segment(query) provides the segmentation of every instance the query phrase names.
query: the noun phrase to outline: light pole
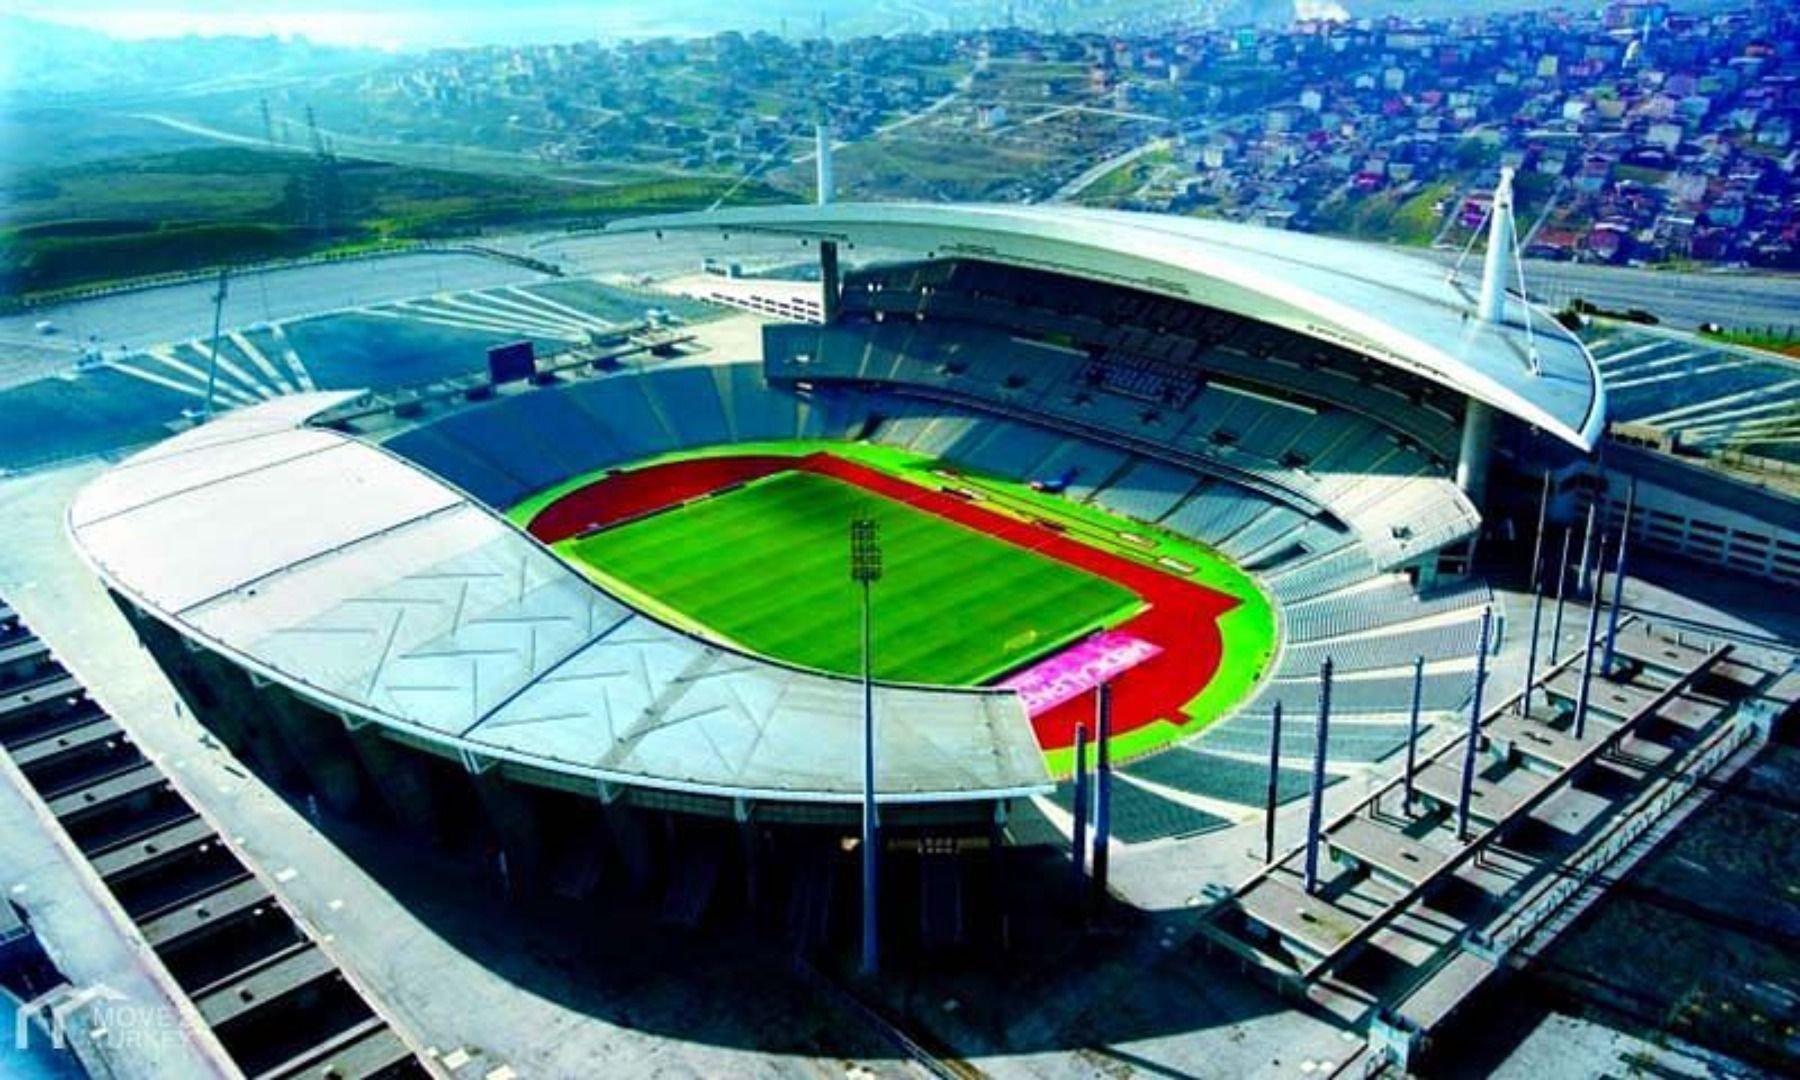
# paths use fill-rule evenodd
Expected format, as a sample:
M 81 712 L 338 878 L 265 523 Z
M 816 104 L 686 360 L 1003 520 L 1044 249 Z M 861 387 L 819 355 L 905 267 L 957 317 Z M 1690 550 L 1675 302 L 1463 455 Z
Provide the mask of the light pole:
M 1493 610 L 1489 607 L 1484 609 L 1480 629 L 1476 672 L 1464 749 L 1463 762 L 1456 817 L 1456 834 L 1458 842 L 1467 843 L 1470 837 L 1469 826 L 1473 782 L 1476 775 L 1488 651 L 1490 647 Z
M 1544 602 L 1542 582 L 1537 580 L 1534 573 L 1533 598 L 1533 615 L 1523 690 L 1516 704 L 1516 710 L 1520 716 L 1529 716 L 1533 697 Z
M 1564 527 L 1556 585 L 1556 599 L 1552 634 L 1550 662 L 1553 666 L 1560 659 L 1560 639 L 1563 628 L 1569 560 L 1571 551 L 1572 526 Z
M 1304 887 L 1308 896 L 1315 894 L 1318 884 L 1318 849 L 1322 826 L 1325 765 L 1328 752 L 1328 727 L 1331 708 L 1333 661 L 1329 654 L 1320 664 L 1315 746 L 1304 867 Z
M 204 421 L 210 421 L 213 415 L 218 366 L 223 304 L 227 298 L 228 286 L 228 269 L 221 268 L 218 278 L 217 288 L 213 299 L 215 307 L 209 355 L 209 360 L 204 409 Z
M 1416 656 L 1413 667 L 1413 679 L 1403 786 L 1404 812 L 1410 817 L 1414 800 L 1414 779 L 1416 772 L 1417 749 L 1422 701 L 1422 693 L 1425 659 L 1422 654 Z
M 1531 589 L 1535 591 L 1538 587 L 1542 561 L 1544 535 L 1547 519 L 1547 511 L 1551 488 L 1551 474 L 1547 469 L 1544 475 L 1540 507 L 1534 539 L 1533 559 L 1530 579 Z
M 1634 477 L 1629 483 L 1623 520 L 1620 528 L 1619 545 L 1613 580 L 1613 591 L 1601 671 L 1603 677 L 1612 677 L 1614 670 L 1616 634 L 1619 626 L 1626 572 L 1626 561 L 1635 502 L 1636 482 Z
M 1276 817 L 1279 799 L 1279 769 L 1283 712 L 1282 703 L 1278 700 L 1273 704 L 1272 715 L 1268 777 L 1266 790 L 1264 864 L 1272 863 L 1276 841 Z
M 882 566 L 878 522 L 870 518 L 858 518 L 851 521 L 851 580 L 861 586 L 861 649 L 863 696 L 862 917 L 862 972 L 873 975 L 878 969 L 877 845 L 878 827 L 875 792 L 875 746 L 872 660 L 872 584 L 881 578 Z

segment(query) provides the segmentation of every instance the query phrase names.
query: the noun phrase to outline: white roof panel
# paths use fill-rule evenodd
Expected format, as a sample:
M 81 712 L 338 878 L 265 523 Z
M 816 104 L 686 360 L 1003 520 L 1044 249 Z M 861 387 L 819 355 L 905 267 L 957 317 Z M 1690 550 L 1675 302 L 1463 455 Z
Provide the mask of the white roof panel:
M 127 467 L 153 461 L 168 455 L 190 452 L 222 443 L 243 440 L 270 432 L 293 429 L 325 411 L 363 395 L 361 391 L 319 391 L 278 397 L 249 408 L 235 409 L 220 413 L 210 422 L 140 451 L 123 463 Z
M 106 551 L 106 569 L 135 583 L 138 592 L 160 609 L 174 613 L 342 546 L 456 504 L 459 496 L 432 478 L 396 459 L 345 440 L 335 447 L 305 454 L 257 471 L 239 473 L 124 512 L 101 518 L 83 497 L 71 512 L 71 522 L 91 521 L 77 527 L 92 550 Z M 197 457 L 183 453 L 162 463 L 187 475 L 196 468 Z M 258 440 L 313 442 L 312 432 L 280 432 Z M 235 461 L 244 450 L 241 443 L 219 445 L 214 452 Z M 141 483 L 159 486 L 153 474 L 135 470 Z M 139 537 L 157 537 L 162 543 L 137 543 Z
M 83 516 L 75 523 L 86 526 L 114 514 L 140 507 L 186 490 L 210 485 L 229 477 L 252 473 L 293 459 L 337 447 L 339 441 L 326 432 L 287 430 L 272 438 L 262 431 L 233 441 L 234 453 L 171 453 L 144 463 L 136 459 L 99 477 L 86 491 L 80 507 Z M 138 467 L 153 462 L 156 468 Z
M 1412 254 L 1368 244 L 1193 218 L 1043 205 L 836 204 L 742 208 L 628 219 L 608 226 L 617 231 L 717 229 L 726 232 L 770 234 L 995 262 L 1099 280 L 1202 303 L 1348 348 L 1454 389 L 1590 450 L 1604 428 L 1604 389 L 1585 347 L 1551 318 L 1534 314 L 1528 331 L 1521 302 L 1514 298 L 1505 324 L 1486 324 L 1474 317 L 1476 283 L 1452 284 L 1441 266 Z M 1527 360 L 1534 347 L 1541 370 L 1533 375 Z
M 234 413 L 237 438 L 221 439 L 210 424 L 102 475 L 79 495 L 68 517 L 76 545 L 114 588 L 182 633 L 327 707 L 429 738 L 459 752 L 518 761 L 595 780 L 734 797 L 850 802 L 861 795 L 861 684 L 732 652 L 659 623 L 598 588 L 524 533 L 413 466 L 338 432 L 288 427 L 315 413 L 291 401 Z M 880 791 L 885 800 L 924 801 L 1006 796 L 1048 790 L 1044 763 L 1021 703 L 1007 692 L 878 687 Z

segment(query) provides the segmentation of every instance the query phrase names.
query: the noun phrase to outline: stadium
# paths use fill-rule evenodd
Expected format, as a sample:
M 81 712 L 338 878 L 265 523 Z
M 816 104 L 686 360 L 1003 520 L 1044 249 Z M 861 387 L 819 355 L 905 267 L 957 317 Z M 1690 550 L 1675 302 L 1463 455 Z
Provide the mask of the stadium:
M 549 363 L 512 353 L 483 374 L 393 392 L 299 392 L 232 411 L 127 459 L 92 482 L 68 510 L 67 529 L 199 718 L 257 770 L 342 812 L 374 815 L 449 844 L 490 844 L 507 875 L 578 893 L 615 879 L 693 913 L 738 878 L 753 903 L 782 908 L 797 939 L 827 939 L 847 904 L 865 782 L 859 588 L 851 577 L 849 522 L 876 521 L 884 566 L 869 588 L 875 781 L 887 888 L 909 899 L 899 937 L 934 945 L 982 938 L 1003 908 L 1000 850 L 1063 840 L 1086 811 L 1075 795 L 1076 744 L 1107 734 L 1113 839 L 1129 846 L 1226 828 L 1258 806 L 1273 737 L 1281 802 L 1304 795 L 1324 660 L 1334 667 L 1330 782 L 1375 767 L 1467 706 L 1487 658 L 1508 648 L 1488 588 L 1472 570 L 1496 457 L 1581 457 L 1596 448 L 1607 410 L 1596 364 L 1576 337 L 1488 282 L 1463 282 L 1434 264 L 1374 247 L 1207 222 L 1063 208 L 822 204 L 632 220 L 615 231 L 773 238 L 815 257 L 823 286 L 721 279 L 719 300 L 761 312 L 760 342 L 714 341 L 678 326 L 600 340 Z

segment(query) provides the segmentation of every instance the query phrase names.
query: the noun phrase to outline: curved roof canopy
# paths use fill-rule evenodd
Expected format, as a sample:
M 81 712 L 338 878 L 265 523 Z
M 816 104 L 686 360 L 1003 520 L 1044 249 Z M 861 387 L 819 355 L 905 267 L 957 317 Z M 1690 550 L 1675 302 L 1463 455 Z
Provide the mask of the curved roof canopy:
M 1528 330 L 1516 296 L 1504 324 L 1484 323 L 1475 317 L 1477 282 L 1451 283 L 1443 266 L 1413 255 L 1376 246 L 1297 233 L 1181 217 L 1039 205 L 844 204 L 731 209 L 628 219 L 608 226 L 617 231 L 718 229 L 922 252 L 928 256 L 977 259 L 1103 281 L 1206 304 L 1338 345 L 1436 382 L 1541 428 L 1585 451 L 1594 448 L 1604 427 L 1604 391 L 1595 365 L 1584 346 L 1552 319 L 1535 315 Z M 1529 362 L 1533 345 L 1540 365 L 1535 374 Z
M 299 394 L 234 412 L 127 459 L 83 488 L 68 512 L 68 526 L 78 549 L 110 586 L 183 635 L 330 710 L 437 744 L 471 762 L 511 761 L 595 783 L 778 802 L 855 802 L 861 796 L 861 683 L 737 653 L 671 628 L 608 594 L 488 508 L 400 458 L 345 434 L 304 423 L 355 394 Z M 1046 767 L 1021 702 L 1012 691 L 877 686 L 879 799 L 893 803 L 975 800 L 1048 791 Z

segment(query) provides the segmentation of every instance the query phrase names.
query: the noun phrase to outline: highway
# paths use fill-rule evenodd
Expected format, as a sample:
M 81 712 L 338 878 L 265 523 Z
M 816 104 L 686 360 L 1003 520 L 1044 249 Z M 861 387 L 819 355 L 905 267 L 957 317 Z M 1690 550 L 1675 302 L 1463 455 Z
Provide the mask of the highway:
M 546 277 L 516 265 L 468 254 L 421 253 L 247 272 L 230 280 L 222 324 L 225 330 L 432 294 L 531 282 Z M 210 279 L 55 304 L 0 318 L 0 388 L 70 367 L 91 336 L 106 353 L 204 337 L 211 332 L 216 281 Z M 47 336 L 35 330 L 41 320 L 53 324 L 56 333 Z
M 1722 272 L 1674 272 L 1532 261 L 1526 265 L 1527 280 L 1533 293 L 1557 308 L 1576 295 L 1611 310 L 1642 308 L 1658 315 L 1666 324 L 1689 329 L 1709 320 L 1730 327 L 1800 325 L 1800 277 Z
M 247 271 L 231 277 L 221 325 L 228 330 L 446 293 L 547 281 L 547 276 L 508 262 L 473 254 L 421 252 L 304 266 Z M 40 307 L 0 318 L 0 389 L 70 370 L 90 337 L 108 354 L 205 337 L 211 333 L 215 280 L 207 279 Z M 620 280 L 693 273 L 707 255 L 762 265 L 809 257 L 797 242 L 742 237 L 727 241 L 711 235 L 683 234 L 662 240 L 646 234 L 521 234 L 489 241 L 490 246 L 548 261 L 575 275 L 600 275 Z M 50 335 L 37 331 L 40 321 L 56 328 Z
M 1674 271 L 1533 260 L 1525 261 L 1525 275 L 1529 291 L 1538 301 L 1555 310 L 1577 297 L 1613 311 L 1640 308 L 1656 314 L 1666 325 L 1689 330 L 1711 320 L 1729 327 L 1800 326 L 1800 276 L 1729 271 Z M 1478 251 L 1463 270 L 1471 279 L 1480 276 Z M 1433 256 L 1446 263 L 1455 261 L 1455 252 L 1433 252 Z

